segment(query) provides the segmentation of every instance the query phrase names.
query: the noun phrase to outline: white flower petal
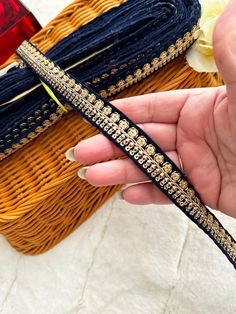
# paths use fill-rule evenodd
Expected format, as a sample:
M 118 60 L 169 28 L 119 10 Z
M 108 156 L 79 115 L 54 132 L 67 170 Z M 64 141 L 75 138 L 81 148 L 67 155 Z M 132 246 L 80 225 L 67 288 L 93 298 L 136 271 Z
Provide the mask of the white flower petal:
M 214 60 L 214 58 L 211 54 L 210 56 L 203 54 L 197 49 L 194 48 L 195 43 L 192 48 L 186 53 L 186 58 L 188 63 L 195 71 L 200 72 L 217 72 L 218 70 Z
M 214 59 L 213 48 L 213 33 L 215 26 L 217 20 L 229 0 L 200 0 L 202 7 L 202 16 L 200 22 L 200 29 L 198 32 L 198 38 L 194 45 L 187 51 L 186 57 L 188 64 L 195 70 L 199 72 L 217 72 L 218 70 L 215 63 Z

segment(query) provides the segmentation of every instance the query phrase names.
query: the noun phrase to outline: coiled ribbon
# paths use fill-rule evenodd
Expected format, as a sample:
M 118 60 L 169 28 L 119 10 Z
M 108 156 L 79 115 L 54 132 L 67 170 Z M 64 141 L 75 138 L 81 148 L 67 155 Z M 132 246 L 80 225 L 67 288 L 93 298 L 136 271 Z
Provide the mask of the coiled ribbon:
M 144 78 L 178 56 L 190 46 L 193 41 L 193 30 L 196 26 L 200 17 L 200 5 L 198 0 L 129 0 L 118 6 L 106 12 L 80 28 L 54 46 L 46 53 L 47 57 L 53 59 L 62 69 L 69 69 L 69 73 L 74 76 L 97 92 L 109 90 L 108 97 Z M 5 75 L 0 78 L 0 160 L 13 153 L 12 147 L 16 150 L 20 143 L 25 143 L 34 137 L 27 137 L 34 132 L 37 134 L 37 127 L 44 128 L 45 121 L 51 121 L 50 117 L 56 114 L 59 106 L 53 101 L 49 101 L 49 98 L 37 77 L 27 68 L 13 68 Z M 162 65 L 154 60 L 162 56 Z M 35 93 L 27 94 L 33 88 Z M 178 45 L 178 50 L 172 47 L 176 44 Z

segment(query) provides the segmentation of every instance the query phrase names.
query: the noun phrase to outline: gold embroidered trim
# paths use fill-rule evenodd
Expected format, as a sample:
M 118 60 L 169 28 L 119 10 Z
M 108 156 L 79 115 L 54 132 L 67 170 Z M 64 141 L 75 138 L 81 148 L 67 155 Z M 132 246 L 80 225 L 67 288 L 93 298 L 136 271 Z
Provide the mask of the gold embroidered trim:
M 129 75 L 123 80 L 118 81 L 116 85 L 109 86 L 107 90 L 100 91 L 100 95 L 104 98 L 108 98 L 115 95 L 121 91 L 137 83 L 161 68 L 184 52 L 194 41 L 196 32 L 199 27 L 198 24 L 192 28 L 191 32 L 186 33 L 183 38 L 179 38 L 176 43 L 170 46 L 167 51 L 162 52 L 160 56 L 153 59 L 150 64 L 148 63 L 144 65 L 142 69 L 137 69 L 133 75 Z M 0 161 L 7 157 L 31 141 L 50 127 L 49 122 L 52 126 L 56 122 L 61 118 L 63 114 L 57 112 L 53 115 L 54 119 L 47 120 L 43 121 L 42 125 L 38 127 L 41 130 L 40 133 L 36 131 L 29 134 L 24 138 L 19 141 L 19 143 L 15 143 L 11 148 L 7 148 L 3 153 L 0 153 Z M 112 69 L 110 73 L 105 73 L 98 77 L 92 80 L 94 84 L 112 75 L 116 74 L 127 66 L 129 62 L 127 64 L 123 64 L 118 68 Z M 18 96 L 6 103 L 7 104 L 19 99 L 34 90 L 42 84 L 36 86 Z M 70 69 L 82 62 L 77 62 L 76 64 L 69 67 L 68 69 Z M 86 82 L 87 86 L 91 84 L 90 82 Z M 132 60 L 130 61 L 134 62 L 137 60 Z M 56 113 L 57 117 L 54 116 Z M 44 123 L 46 126 L 45 128 Z
M 234 264 L 236 260 L 236 244 L 234 240 L 220 224 L 213 214 L 203 205 L 200 199 L 187 181 L 183 174 L 172 165 L 165 155 L 159 152 L 155 146 L 142 134 L 143 132 L 133 125 L 127 120 L 109 104 L 100 99 L 81 84 L 77 84 L 76 81 L 51 62 L 30 44 L 25 41 L 18 50 L 19 54 L 33 67 L 37 74 L 43 78 L 48 82 L 76 107 L 86 117 L 94 122 L 99 129 L 110 135 L 129 155 L 152 179 L 158 183 L 162 190 L 169 194 L 176 204 L 198 225 L 210 235 L 226 254 Z
M 145 64 L 142 69 L 137 69 L 133 75 L 129 75 L 123 80 L 118 81 L 116 85 L 109 86 L 107 90 L 100 91 L 100 95 L 104 98 L 108 98 L 115 95 L 121 91 L 131 86 L 144 79 L 156 71 L 160 69 L 172 60 L 176 58 L 188 49 L 195 39 L 195 35 L 198 28 L 198 26 L 194 26 L 191 32 L 186 33 L 183 38 L 179 38 L 176 43 L 170 46 L 167 51 L 162 52 L 160 56 L 155 58 L 149 63 Z M 112 75 L 117 74 L 121 70 L 128 66 L 128 64 L 123 64 L 118 68 L 112 69 L 110 73 L 104 73 L 100 78 L 96 78 L 91 82 L 96 83 Z M 90 81 L 86 83 L 90 86 Z
M 23 138 L 17 143 L 13 144 L 12 147 L 8 148 L 2 153 L 0 153 L 0 161 L 9 156 L 16 151 L 24 146 L 37 137 L 46 130 L 54 124 L 61 119 L 61 118 L 65 113 L 59 106 L 56 111 L 56 113 L 51 114 L 49 118 L 43 121 L 42 126 L 40 126 L 36 127 L 35 131 L 28 134 L 27 133 L 27 137 Z M 71 111 L 71 107 L 69 107 L 70 109 Z

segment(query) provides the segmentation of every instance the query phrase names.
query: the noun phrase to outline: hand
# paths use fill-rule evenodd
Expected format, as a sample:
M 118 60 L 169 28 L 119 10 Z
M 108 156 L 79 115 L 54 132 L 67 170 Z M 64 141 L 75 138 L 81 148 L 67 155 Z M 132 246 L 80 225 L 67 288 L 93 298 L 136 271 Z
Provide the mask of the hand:
M 181 157 L 185 172 L 200 195 L 204 203 L 212 208 L 220 210 L 236 218 L 236 21 L 235 17 L 236 9 L 236 1 L 231 1 L 217 23 L 214 35 L 214 45 L 215 59 L 226 86 L 215 88 L 184 90 L 167 92 L 134 97 L 113 102 L 116 106 L 150 135 L 180 168 L 178 155 Z M 135 204 L 166 204 L 170 202 L 152 183 L 141 183 L 148 178 L 128 159 L 111 160 L 118 157 L 122 157 L 123 153 L 102 135 L 97 135 L 78 144 L 75 149 L 75 158 L 83 164 L 92 165 L 86 172 L 86 180 L 96 186 L 135 183 L 139 184 L 129 187 L 123 192 L 123 198 L 128 202 Z

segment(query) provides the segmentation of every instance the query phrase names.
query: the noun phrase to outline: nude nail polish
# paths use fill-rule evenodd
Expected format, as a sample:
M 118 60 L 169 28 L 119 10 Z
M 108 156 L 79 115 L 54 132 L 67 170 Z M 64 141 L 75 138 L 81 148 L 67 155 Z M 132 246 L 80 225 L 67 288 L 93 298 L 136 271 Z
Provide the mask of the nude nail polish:
M 78 176 L 81 178 L 79 179 L 86 180 L 86 173 L 89 168 L 90 167 L 85 167 L 81 168 L 78 172 Z
M 68 149 L 65 154 L 66 159 L 70 161 L 75 161 L 74 152 L 75 147 L 71 147 L 73 148 Z

